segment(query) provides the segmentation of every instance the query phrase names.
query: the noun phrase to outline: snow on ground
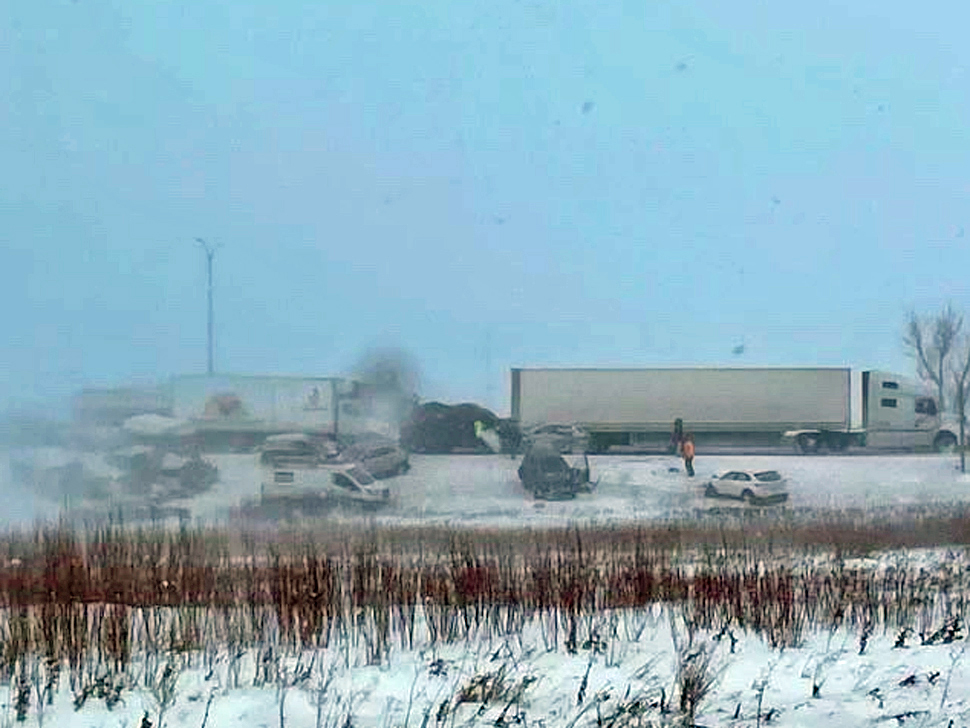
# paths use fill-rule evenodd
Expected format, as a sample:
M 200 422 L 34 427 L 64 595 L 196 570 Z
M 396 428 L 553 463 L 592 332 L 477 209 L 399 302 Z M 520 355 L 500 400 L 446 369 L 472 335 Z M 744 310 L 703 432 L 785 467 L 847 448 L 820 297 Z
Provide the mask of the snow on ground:
M 561 631 L 558 648 L 548 646 L 549 624 L 535 620 L 519 633 L 403 649 L 395 641 L 381 664 L 368 664 L 362 649 L 343 643 L 318 652 L 302 680 L 295 678 L 311 664 L 311 653 L 281 661 L 277 679 L 253 688 L 256 655 L 248 653 L 239 663 L 238 686 L 234 686 L 225 653 L 207 667 L 201 655 L 180 659 L 173 698 L 163 715 L 165 727 L 200 727 L 208 709 L 207 725 L 258 728 L 283 725 L 295 728 L 325 726 L 487 726 L 515 724 L 552 727 L 604 725 L 622 709 L 643 711 L 643 725 L 678 725 L 677 645 L 687 645 L 687 632 L 670 609 L 658 608 L 599 616 L 594 625 L 601 639 L 583 644 L 572 655 L 563 648 Z M 970 673 L 965 640 L 925 647 L 912 637 L 905 648 L 894 648 L 895 634 L 875 634 L 860 653 L 859 634 L 840 629 L 808 635 L 799 646 L 774 650 L 755 635 L 737 632 L 717 638 L 709 633 L 695 633 L 693 647 L 710 653 L 713 687 L 697 707 L 696 724 L 706 726 L 756 726 L 760 702 L 761 724 L 768 726 L 962 726 L 970 722 Z M 91 697 L 79 710 L 74 707 L 65 669 L 54 702 L 39 716 L 33 705 L 24 725 L 103 728 L 140 725 L 145 711 L 156 728 L 165 692 L 134 686 L 121 691 L 122 701 L 109 710 L 104 700 Z M 498 673 L 498 697 L 459 702 L 461 691 Z M 4 726 L 13 724 L 12 692 L 0 710 Z M 129 677 L 141 685 L 142 662 L 129 666 Z M 673 711 L 662 715 L 661 701 Z

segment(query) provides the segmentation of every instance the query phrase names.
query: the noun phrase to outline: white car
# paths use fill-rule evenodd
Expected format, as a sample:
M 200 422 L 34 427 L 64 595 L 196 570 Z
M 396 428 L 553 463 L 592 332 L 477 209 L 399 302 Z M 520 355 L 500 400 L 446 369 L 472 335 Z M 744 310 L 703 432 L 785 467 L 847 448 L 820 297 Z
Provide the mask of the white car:
M 741 500 L 750 505 L 770 505 L 786 501 L 789 497 L 787 480 L 777 471 L 773 470 L 758 471 L 752 470 L 731 470 L 712 479 L 705 487 L 705 496 L 709 498 L 731 498 Z

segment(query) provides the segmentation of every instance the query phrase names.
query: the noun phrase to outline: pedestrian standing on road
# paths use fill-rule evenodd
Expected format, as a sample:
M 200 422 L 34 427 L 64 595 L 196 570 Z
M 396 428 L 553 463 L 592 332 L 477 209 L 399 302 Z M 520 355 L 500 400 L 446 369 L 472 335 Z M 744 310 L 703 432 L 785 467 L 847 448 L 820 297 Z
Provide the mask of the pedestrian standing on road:
M 673 430 L 668 448 L 668 453 L 673 454 L 677 453 L 683 440 L 683 420 L 680 418 L 675 419 Z
M 693 433 L 687 433 L 682 440 L 680 448 L 687 472 L 690 477 L 694 476 L 693 460 L 695 452 Z

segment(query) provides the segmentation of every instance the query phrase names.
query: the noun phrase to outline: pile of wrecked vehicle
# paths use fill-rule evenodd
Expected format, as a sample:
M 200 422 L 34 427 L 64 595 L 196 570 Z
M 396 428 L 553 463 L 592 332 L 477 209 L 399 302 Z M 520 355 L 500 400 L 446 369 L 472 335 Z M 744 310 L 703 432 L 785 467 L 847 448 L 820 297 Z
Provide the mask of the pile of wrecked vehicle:
M 120 468 L 123 474 L 121 480 L 124 492 L 135 497 L 145 498 L 148 502 L 158 505 L 175 500 L 190 498 L 205 492 L 218 481 L 218 468 L 196 452 L 188 456 L 147 446 L 134 446 L 113 452 L 108 458 L 110 462 Z
M 169 516 L 188 517 L 187 509 L 177 507 L 176 502 L 194 497 L 210 489 L 219 480 L 219 472 L 216 466 L 198 454 L 184 455 L 170 449 L 144 445 L 135 445 L 115 449 L 106 453 L 52 449 L 24 454 L 11 464 L 14 477 L 33 492 L 61 505 L 66 515 L 76 519 L 99 521 L 111 516 L 119 516 L 130 521 L 164 518 Z
M 590 482 L 590 469 L 588 456 L 582 455 L 582 465 L 571 464 L 562 453 L 558 442 L 553 439 L 536 439 L 529 446 L 518 469 L 518 474 L 524 488 L 537 500 L 565 500 L 575 498 L 578 494 L 591 492 L 596 484 Z

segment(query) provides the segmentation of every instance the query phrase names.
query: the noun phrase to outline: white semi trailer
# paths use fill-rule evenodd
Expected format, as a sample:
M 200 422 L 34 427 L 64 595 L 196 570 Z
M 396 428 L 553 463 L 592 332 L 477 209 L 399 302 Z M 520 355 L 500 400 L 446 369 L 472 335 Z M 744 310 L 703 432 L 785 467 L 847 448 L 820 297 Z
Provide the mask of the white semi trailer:
M 947 449 L 956 445 L 955 428 L 942 425 L 936 400 L 913 381 L 884 371 L 854 371 L 849 368 L 734 368 L 696 367 L 692 368 L 607 369 L 519 368 L 512 370 L 512 416 L 524 429 L 543 424 L 579 424 L 590 433 L 590 450 L 604 452 L 611 448 L 666 443 L 676 419 L 701 442 L 740 445 L 776 445 L 787 440 L 806 453 L 824 449 L 841 450 L 850 445 L 870 448 Z

